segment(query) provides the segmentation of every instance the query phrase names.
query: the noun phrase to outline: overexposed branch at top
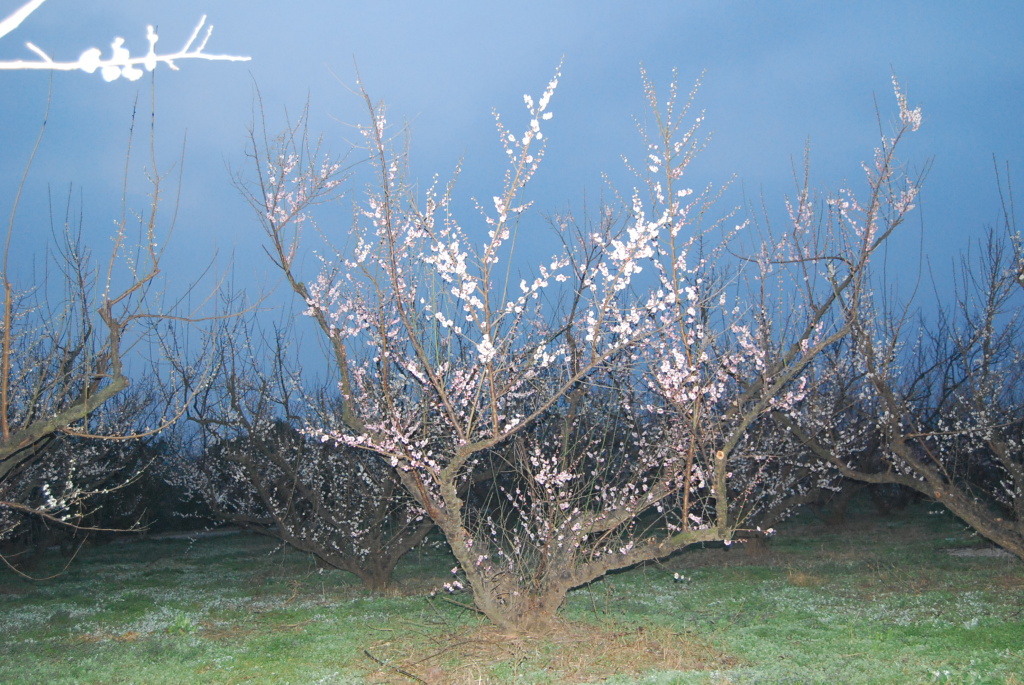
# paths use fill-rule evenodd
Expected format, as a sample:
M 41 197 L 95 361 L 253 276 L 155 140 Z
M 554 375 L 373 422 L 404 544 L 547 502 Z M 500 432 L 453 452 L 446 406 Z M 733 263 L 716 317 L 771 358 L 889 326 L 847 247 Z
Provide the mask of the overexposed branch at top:
M 151 71 L 160 63 L 164 63 L 172 69 L 177 70 L 176 60 L 187 59 L 201 59 L 213 61 L 247 61 L 252 58 L 245 56 L 210 54 L 204 51 L 213 29 L 212 25 L 206 26 L 207 15 L 203 15 L 180 51 L 161 55 L 156 52 L 155 46 L 159 38 L 152 25 L 147 26 L 148 53 L 139 57 L 133 57 L 127 48 L 123 37 L 116 37 L 111 44 L 111 57 L 104 59 L 101 50 L 95 47 L 87 48 L 75 61 L 56 61 L 42 49 L 28 41 L 25 45 L 41 59 L 35 60 L 22 60 L 0 61 L 0 70 L 34 70 L 68 71 L 79 70 L 92 74 L 98 69 L 105 81 L 112 81 L 122 77 L 135 81 L 143 75 L 142 66 Z M 31 0 L 6 18 L 0 21 L 0 38 L 14 30 L 46 0 Z M 192 47 L 205 25 L 206 30 L 198 46 Z
M 40 6 L 46 1 L 44 0 L 31 0 L 8 17 L 0 22 L 0 38 L 17 28 L 22 22 Z

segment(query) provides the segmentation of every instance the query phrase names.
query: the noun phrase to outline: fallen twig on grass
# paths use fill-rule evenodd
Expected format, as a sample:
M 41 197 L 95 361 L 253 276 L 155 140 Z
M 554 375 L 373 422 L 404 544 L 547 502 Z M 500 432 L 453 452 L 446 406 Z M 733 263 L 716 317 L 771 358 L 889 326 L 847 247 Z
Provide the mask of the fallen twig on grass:
M 400 674 L 410 678 L 418 682 L 426 684 L 427 681 L 399 667 L 393 666 L 387 663 L 373 655 L 368 650 L 364 649 L 364 654 L 372 660 L 383 667 L 394 671 Z

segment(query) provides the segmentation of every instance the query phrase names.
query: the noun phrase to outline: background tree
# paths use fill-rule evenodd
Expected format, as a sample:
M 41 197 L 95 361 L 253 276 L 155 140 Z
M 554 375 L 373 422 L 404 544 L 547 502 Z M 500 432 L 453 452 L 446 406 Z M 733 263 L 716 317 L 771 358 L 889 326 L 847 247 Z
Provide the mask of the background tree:
M 4 479 L 2 488 L 5 505 L 0 512 L 4 534 L 0 542 L 5 561 L 21 570 L 30 568 L 49 547 L 60 545 L 66 553 L 89 540 L 103 539 L 111 534 L 128 530 L 166 530 L 174 526 L 180 498 L 163 480 L 170 454 L 166 440 L 153 434 L 149 427 L 162 425 L 169 413 L 168 402 L 174 403 L 175 394 L 153 384 L 145 377 L 137 378 L 134 384 L 93 411 L 86 420 L 88 431 L 63 431 L 53 434 L 45 449 L 45 457 L 25 461 Z
M 869 483 L 899 485 L 920 493 L 946 507 L 982 535 L 1024 559 L 1024 398 L 1021 394 L 1024 369 L 1022 299 L 1012 222 L 1008 216 L 1004 230 L 992 230 L 960 262 L 952 304 L 945 304 L 935 317 L 914 317 L 911 306 L 879 298 L 848 314 L 853 325 L 852 363 L 839 370 L 823 369 L 821 375 L 843 374 L 844 393 L 817 398 L 789 425 L 819 459 L 832 465 L 845 476 Z
M 6 233 L 0 276 L 3 309 L 0 313 L 0 539 L 13 532 L 23 515 L 40 516 L 53 523 L 81 522 L 87 497 L 116 487 L 99 472 L 124 466 L 120 459 L 109 460 L 118 449 L 97 447 L 97 440 L 113 441 L 151 436 L 180 413 L 180 382 L 160 376 L 167 367 L 152 359 L 157 374 L 146 382 L 162 384 L 161 392 L 146 401 L 165 410 L 158 419 L 146 424 L 132 423 L 141 414 L 130 412 L 122 418 L 98 413 L 105 405 L 122 396 L 130 386 L 129 363 L 146 366 L 146 349 L 160 351 L 159 324 L 195 318 L 176 304 L 164 305 L 156 284 L 164 249 L 156 220 L 164 181 L 152 157 L 150 207 L 136 215 L 128 209 L 125 195 L 106 262 L 96 262 L 82 240 L 81 224 L 73 226 L 69 209 L 62 228 L 52 227 L 57 243 L 32 274 L 16 274 L 11 255 L 16 238 L 16 215 L 21 194 L 39 143 L 38 139 L 16 193 Z M 75 62 L 58 62 L 32 43 L 26 43 L 40 60 L 0 62 L 0 69 L 98 70 L 107 82 L 123 76 L 131 81 L 162 62 L 174 70 L 179 59 L 249 59 L 203 52 L 213 27 L 209 27 L 197 47 L 193 46 L 206 20 L 204 16 L 181 52 L 166 54 L 156 52 L 158 37 L 152 26 L 147 28 L 148 52 L 142 57 L 132 58 L 121 37 L 113 41 L 111 58 L 104 59 L 99 48 L 88 48 Z M 46 0 L 31 0 L 0 21 L 0 39 L 18 28 Z M 126 157 L 126 177 L 131 158 L 131 139 Z M 91 447 L 82 451 L 70 447 L 84 444 Z M 119 474 L 130 482 L 132 474 Z
M 73 440 L 95 445 L 96 440 L 116 441 L 150 437 L 180 416 L 187 398 L 181 394 L 182 380 L 166 362 L 162 340 L 176 325 L 197 321 L 203 317 L 184 306 L 192 290 L 191 286 L 176 294 L 181 300 L 165 302 L 158 277 L 165 247 L 158 220 L 164 178 L 155 172 L 150 175 L 151 199 L 146 211 L 134 214 L 124 201 L 105 261 L 97 261 L 82 240 L 83 216 L 73 217 L 70 200 L 62 224 L 50 227 L 57 243 L 31 277 L 16 273 L 11 254 L 17 231 L 17 200 L 8 224 L 0 274 L 3 297 L 0 319 L 0 509 L 43 517 L 52 523 L 77 523 L 101 480 L 96 473 L 81 477 L 102 462 L 109 450 L 94 447 L 81 454 L 66 451 Z M 124 397 L 133 376 L 145 379 L 138 391 Z M 86 469 L 85 454 L 95 454 L 98 460 Z M 120 396 L 121 400 L 106 413 L 99 411 Z M 135 472 L 117 474 L 124 481 L 131 481 Z M 201 377 L 202 368 L 190 368 L 186 373 Z M 113 488 L 113 481 L 103 481 L 102 490 Z M 33 284 L 25 287 L 17 285 L 22 278 Z M 132 160 L 130 144 L 125 166 Z M 5 525 L 0 537 L 13 530 Z
M 188 417 L 200 427 L 201 452 L 178 465 L 189 494 L 200 499 L 216 518 L 279 539 L 300 550 L 314 554 L 321 563 L 356 574 L 371 591 L 382 592 L 392 588 L 392 574 L 401 556 L 422 542 L 434 524 L 402 488 L 392 467 L 367 451 L 323 441 L 314 436 L 331 430 L 336 421 L 331 387 L 317 388 L 313 380 L 304 377 L 291 349 L 294 343 L 290 325 L 262 337 L 253 318 L 238 319 L 220 325 L 217 349 L 217 372 L 193 403 Z

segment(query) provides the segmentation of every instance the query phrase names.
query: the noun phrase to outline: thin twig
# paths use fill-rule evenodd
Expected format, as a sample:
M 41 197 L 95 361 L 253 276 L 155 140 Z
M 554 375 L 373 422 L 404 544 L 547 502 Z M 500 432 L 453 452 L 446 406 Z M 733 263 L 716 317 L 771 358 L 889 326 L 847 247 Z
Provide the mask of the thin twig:
M 385 662 L 373 655 L 366 649 L 364 649 L 364 654 L 378 664 L 385 668 L 390 669 L 400 674 L 410 678 L 418 682 L 426 684 L 427 681 L 399 667 L 393 666 Z

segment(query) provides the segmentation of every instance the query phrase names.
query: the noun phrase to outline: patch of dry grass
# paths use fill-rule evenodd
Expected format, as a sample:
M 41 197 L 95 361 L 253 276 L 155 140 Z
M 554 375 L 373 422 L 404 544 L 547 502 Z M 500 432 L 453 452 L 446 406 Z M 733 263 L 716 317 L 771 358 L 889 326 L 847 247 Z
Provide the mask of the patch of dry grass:
M 1016 590 L 1024 587 L 1024 574 L 1018 573 L 1009 573 L 995 576 L 991 580 L 993 586 L 1001 589 L 1010 590 Z
M 787 580 L 789 584 L 798 587 L 817 587 L 824 584 L 828 581 L 820 576 L 802 571 L 791 569 L 787 571 Z
M 398 628 L 399 636 L 377 642 L 366 650 L 366 655 L 380 667 L 368 676 L 367 682 L 380 685 L 418 682 L 433 685 L 504 683 L 509 681 L 559 684 L 597 682 L 613 676 L 633 676 L 654 670 L 686 671 L 728 668 L 739 662 L 703 639 L 658 626 L 641 626 L 633 624 L 562 622 L 556 629 L 541 635 L 518 635 L 505 633 L 491 625 L 480 623 L 431 634 Z

